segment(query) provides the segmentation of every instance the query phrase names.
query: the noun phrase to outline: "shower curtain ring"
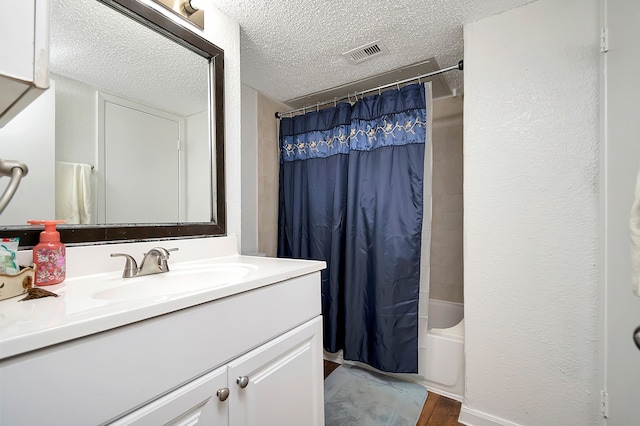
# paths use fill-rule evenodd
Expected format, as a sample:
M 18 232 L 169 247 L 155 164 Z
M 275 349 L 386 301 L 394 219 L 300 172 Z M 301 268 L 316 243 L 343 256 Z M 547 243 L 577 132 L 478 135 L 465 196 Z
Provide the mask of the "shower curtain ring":
M 316 106 L 316 112 L 319 112 L 319 103 L 317 103 Z
M 400 87 L 399 82 L 396 82 L 397 88 L 397 90 L 400 90 Z

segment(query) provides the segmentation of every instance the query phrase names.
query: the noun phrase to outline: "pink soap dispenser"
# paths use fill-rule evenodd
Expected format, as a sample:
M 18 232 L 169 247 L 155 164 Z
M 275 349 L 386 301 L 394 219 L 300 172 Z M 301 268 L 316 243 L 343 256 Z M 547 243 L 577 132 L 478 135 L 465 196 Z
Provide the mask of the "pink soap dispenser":
M 39 243 L 33 248 L 33 261 L 37 266 L 35 280 L 35 284 L 39 286 L 51 285 L 60 283 L 65 280 L 66 272 L 66 249 L 60 240 L 60 235 L 56 228 L 56 224 L 61 223 L 65 223 L 65 220 L 28 220 L 27 223 L 36 225 L 39 224 L 44 224 L 44 231 L 40 233 L 40 238 Z

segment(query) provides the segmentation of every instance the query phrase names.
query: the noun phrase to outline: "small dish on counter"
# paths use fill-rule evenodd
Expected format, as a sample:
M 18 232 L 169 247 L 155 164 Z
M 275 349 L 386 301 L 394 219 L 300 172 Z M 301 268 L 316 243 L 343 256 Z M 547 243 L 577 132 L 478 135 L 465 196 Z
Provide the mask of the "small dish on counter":
M 36 269 L 36 265 L 33 264 L 27 267 L 22 267 L 19 273 L 14 275 L 0 274 L 0 300 L 7 299 L 26 294 L 29 289 L 33 287 L 34 283 Z

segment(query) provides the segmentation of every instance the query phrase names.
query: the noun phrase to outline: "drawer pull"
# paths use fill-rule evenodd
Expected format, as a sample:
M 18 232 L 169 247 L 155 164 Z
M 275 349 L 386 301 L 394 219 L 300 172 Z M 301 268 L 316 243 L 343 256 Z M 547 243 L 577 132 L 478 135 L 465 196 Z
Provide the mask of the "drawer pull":
M 216 394 L 220 401 L 224 402 L 225 401 L 226 401 L 229 396 L 230 392 L 228 388 L 224 388 L 222 389 L 218 389 Z
M 246 376 L 241 376 L 237 378 L 236 382 L 240 387 L 241 388 L 246 388 L 249 382 L 249 378 Z

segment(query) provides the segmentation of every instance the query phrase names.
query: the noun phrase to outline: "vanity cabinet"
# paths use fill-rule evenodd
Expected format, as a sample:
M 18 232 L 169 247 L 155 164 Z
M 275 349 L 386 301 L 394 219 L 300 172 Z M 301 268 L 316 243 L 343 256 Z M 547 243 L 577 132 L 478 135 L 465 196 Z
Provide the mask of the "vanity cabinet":
M 169 426 L 192 425 L 208 425 L 223 426 L 228 424 L 228 405 L 221 401 L 216 395 L 218 390 L 226 389 L 227 383 L 227 375 L 226 366 L 215 370 L 191 382 L 117 421 L 110 425 L 115 426 L 150 426 L 165 425 Z
M 8 358 L 0 361 L 3 393 L 0 402 L 0 425 L 138 425 L 280 425 L 324 425 L 324 413 L 321 306 L 320 301 L 320 272 L 313 272 L 166 314 Z M 226 399 L 218 392 L 229 391 Z
M 235 360 L 228 365 L 229 387 L 229 424 L 233 426 L 275 425 L 284 426 L 324 426 L 323 371 L 317 367 L 323 365 L 322 356 L 322 325 L 319 317 Z
M 322 326 L 320 318 L 316 318 L 240 357 L 227 365 L 189 383 L 119 420 L 110 426 L 204 425 L 227 426 L 271 425 L 288 426 L 324 426 L 323 387 L 323 375 L 317 366 L 322 364 Z
M 20 2 L 0 1 L 0 127 L 2 127 L 40 94 L 49 87 L 48 53 L 49 39 L 49 5 L 48 0 L 21 0 Z

